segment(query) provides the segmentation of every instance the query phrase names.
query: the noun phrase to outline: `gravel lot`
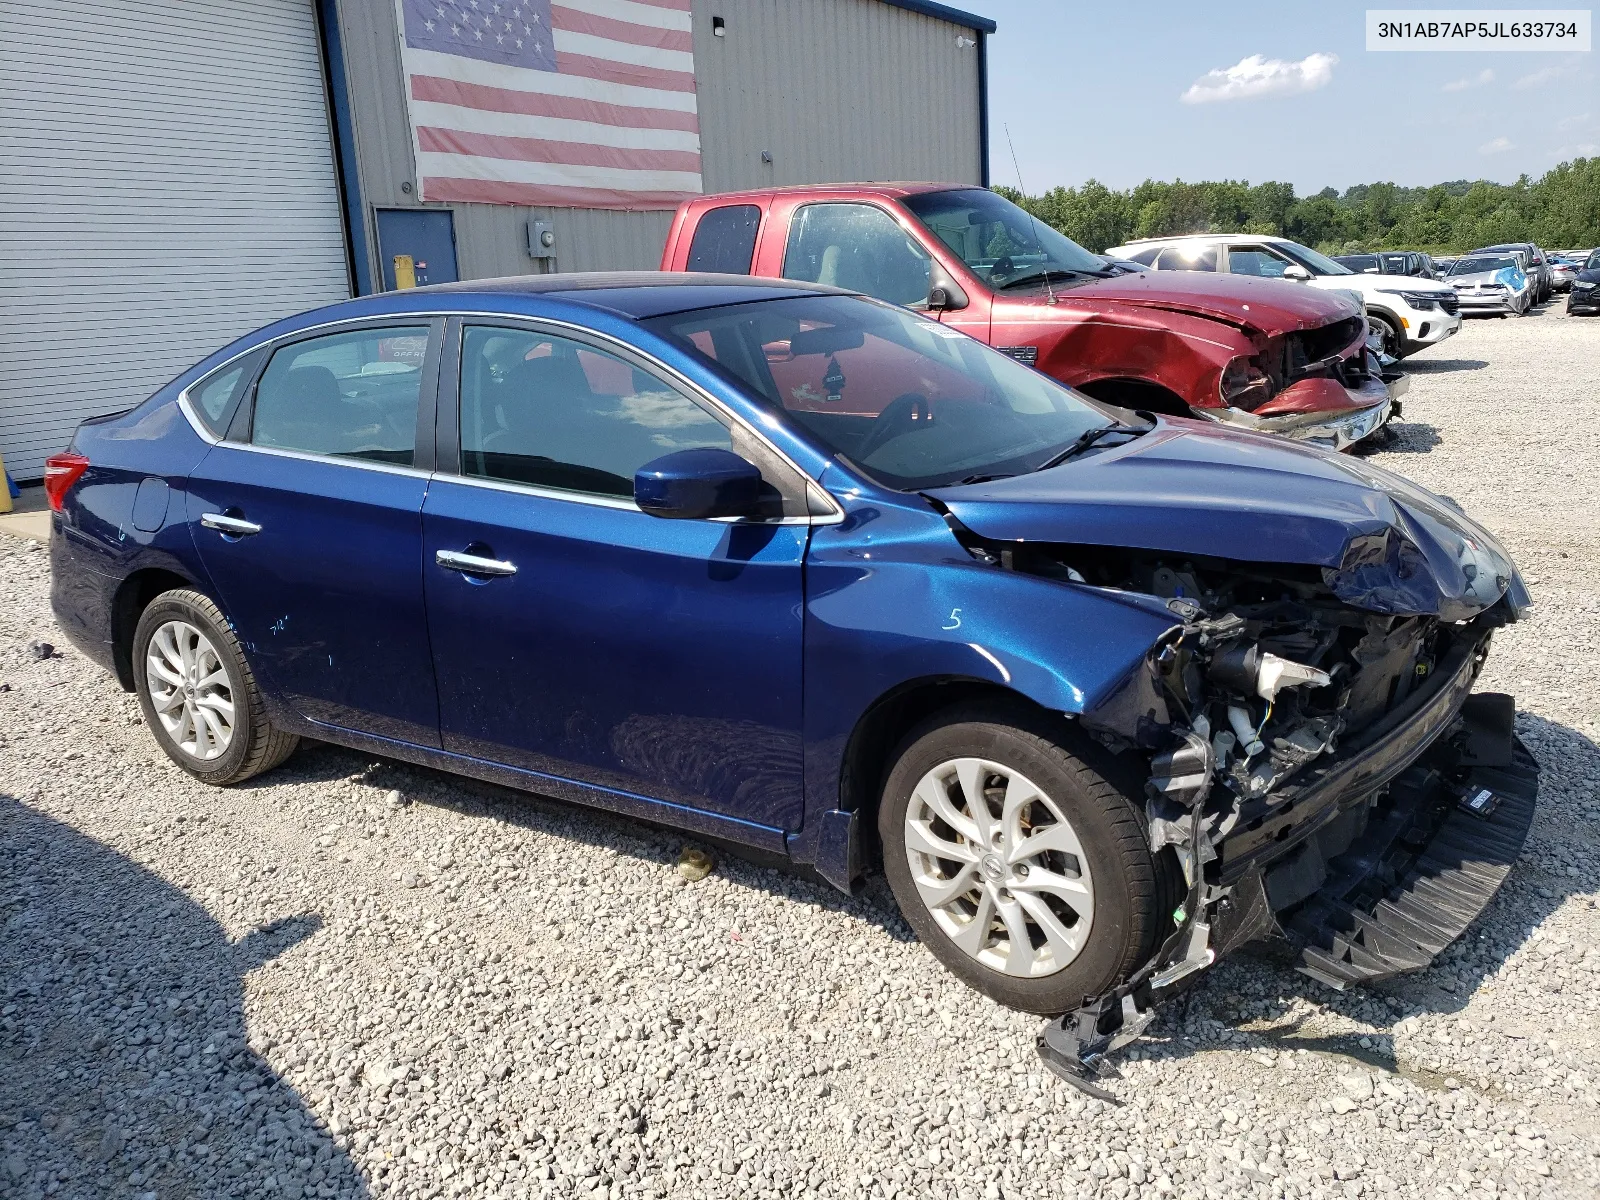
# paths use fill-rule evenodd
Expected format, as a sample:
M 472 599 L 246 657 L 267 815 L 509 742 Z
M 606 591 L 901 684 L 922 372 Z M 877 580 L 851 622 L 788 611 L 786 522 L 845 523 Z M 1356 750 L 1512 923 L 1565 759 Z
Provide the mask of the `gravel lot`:
M 1600 1185 L 1600 717 L 1600 511 L 1599 320 L 1563 317 L 1557 303 L 1529 319 L 1479 322 L 1416 360 L 1402 441 L 1373 458 L 1450 494 L 1506 537 L 1538 600 L 1533 618 L 1500 634 L 1483 686 L 1518 694 L 1521 731 L 1544 767 L 1542 805 L 1526 855 L 1488 914 L 1438 966 L 1375 991 L 1336 995 L 1266 953 L 1229 960 L 1127 1055 L 1116 1108 L 1084 1099 L 1040 1070 L 1031 1045 L 1038 1023 L 963 990 L 910 937 L 879 880 L 856 900 L 754 863 L 724 860 L 699 883 L 677 874 L 681 838 L 610 817 L 323 746 L 306 746 L 278 772 L 224 792 L 192 782 L 156 751 L 131 698 L 69 648 L 41 660 L 32 644 L 53 640 L 44 548 L 0 538 L 0 1196 L 42 1196 L 1073 1196 L 1594 1196 Z

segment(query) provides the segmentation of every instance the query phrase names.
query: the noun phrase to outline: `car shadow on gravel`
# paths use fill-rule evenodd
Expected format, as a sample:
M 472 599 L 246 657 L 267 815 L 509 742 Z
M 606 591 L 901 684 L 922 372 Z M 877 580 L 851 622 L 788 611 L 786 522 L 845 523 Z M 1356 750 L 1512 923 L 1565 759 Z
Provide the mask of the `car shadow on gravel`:
M 246 788 L 284 782 L 327 782 L 358 777 L 376 790 L 399 790 L 408 803 L 418 803 L 470 817 L 499 819 L 523 831 L 597 847 L 672 870 L 684 845 L 716 849 L 717 871 L 739 885 L 871 921 L 896 941 L 913 942 L 916 937 L 901 917 L 880 872 L 871 872 L 858 894 L 847 896 L 785 856 L 604 810 L 323 743 L 302 743 L 302 748 L 278 771 L 237 786 Z
M 1295 952 L 1283 941 L 1254 943 L 1228 959 L 1167 1007 L 1151 1033 L 1166 1040 L 1162 1054 L 1177 1058 L 1211 1046 L 1187 1042 L 1171 1035 L 1196 1031 L 1205 1021 L 1244 1030 L 1282 1050 L 1301 1049 L 1340 1056 L 1395 1072 L 1393 1024 L 1415 1013 L 1454 1014 L 1466 1009 L 1480 988 L 1571 895 L 1600 893 L 1600 871 L 1580 869 L 1576 876 L 1558 861 L 1525 851 L 1485 912 L 1426 969 L 1340 992 L 1297 973 Z M 1517 732 L 1539 760 L 1542 774 L 1536 823 L 1542 818 L 1573 827 L 1593 826 L 1581 817 L 1586 798 L 1580 781 L 1600 765 L 1600 745 L 1570 727 L 1519 711 Z M 1326 1036 L 1302 1032 L 1303 1018 L 1290 1018 L 1297 996 L 1313 999 L 1325 1010 L 1375 1028 L 1375 1032 Z M 1492 1008 L 1476 1018 L 1515 1037 L 1531 1036 L 1516 1018 Z M 1565 984 L 1557 977 L 1538 977 L 1525 984 L 1558 1003 Z M 1425 1086 L 1445 1086 L 1445 1078 L 1409 1069 L 1403 1072 Z
M 1410 358 L 1405 361 L 1402 369 L 1408 374 L 1445 374 L 1466 371 L 1475 371 L 1485 369 L 1490 365 L 1488 361 L 1475 359 L 1420 359 Z
M 1359 457 L 1367 457 L 1388 453 L 1427 453 L 1442 443 L 1443 439 L 1435 425 L 1418 422 L 1394 421 L 1385 427 L 1387 435 L 1361 442 L 1352 447 L 1350 452 Z
M 246 1043 L 242 978 L 321 926 L 315 917 L 288 918 L 230 943 L 221 925 L 180 890 L 125 856 L 7 795 L 0 794 L 0 1194 L 22 1200 L 45 1196 L 363 1196 L 367 1187 L 357 1170 L 292 1089 Z

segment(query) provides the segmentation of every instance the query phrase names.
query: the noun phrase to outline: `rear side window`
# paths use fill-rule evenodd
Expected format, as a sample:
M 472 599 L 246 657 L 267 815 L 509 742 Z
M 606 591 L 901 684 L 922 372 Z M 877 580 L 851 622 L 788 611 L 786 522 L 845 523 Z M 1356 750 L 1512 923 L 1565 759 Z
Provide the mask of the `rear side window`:
M 413 464 L 421 371 L 429 339 L 426 325 L 370 328 L 297 341 L 276 351 L 257 385 L 250 442 L 259 446 L 409 465 Z
M 686 270 L 749 275 L 751 270 L 761 210 L 755 205 L 730 205 L 712 209 L 701 215 L 692 240 L 686 265 Z
M 1153 266 L 1160 251 L 1159 246 L 1140 250 L 1132 253 L 1127 256 L 1129 260 L 1137 262 L 1148 267 Z
M 219 438 L 224 435 L 242 395 L 254 373 L 262 352 L 257 351 L 235 361 L 188 389 L 187 396 L 191 409 L 212 434 Z
M 1156 267 L 1162 270 L 1182 270 L 1215 272 L 1217 268 L 1218 252 L 1215 246 L 1196 247 L 1196 246 L 1169 246 L 1162 251 Z

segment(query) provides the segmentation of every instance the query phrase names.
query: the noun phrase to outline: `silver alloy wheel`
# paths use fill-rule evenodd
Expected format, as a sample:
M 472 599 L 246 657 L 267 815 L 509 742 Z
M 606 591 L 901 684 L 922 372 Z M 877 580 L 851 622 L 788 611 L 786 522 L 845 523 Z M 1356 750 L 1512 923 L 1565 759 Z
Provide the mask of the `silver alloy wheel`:
M 174 619 L 157 627 L 147 646 L 146 677 L 152 705 L 165 731 L 184 753 L 200 761 L 211 761 L 226 752 L 233 736 L 235 716 L 231 687 L 224 665 L 205 633 L 189 622 Z
M 916 785 L 907 807 L 903 834 L 913 882 L 933 919 L 956 946 L 985 967 L 1013 976 L 1042 977 L 1061 971 L 1077 957 L 1087 942 L 1094 916 L 1093 881 L 1080 841 L 1058 804 L 1013 768 L 983 759 L 960 757 L 933 768 Z

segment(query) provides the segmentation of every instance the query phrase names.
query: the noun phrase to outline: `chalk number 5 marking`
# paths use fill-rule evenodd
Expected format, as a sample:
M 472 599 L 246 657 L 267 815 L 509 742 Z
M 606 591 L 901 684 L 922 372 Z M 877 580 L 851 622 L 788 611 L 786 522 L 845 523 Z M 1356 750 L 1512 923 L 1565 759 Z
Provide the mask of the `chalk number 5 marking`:
M 940 627 L 947 632 L 961 628 L 962 623 L 960 616 L 961 609 L 958 607 L 952 610 L 948 619 L 950 622 Z

